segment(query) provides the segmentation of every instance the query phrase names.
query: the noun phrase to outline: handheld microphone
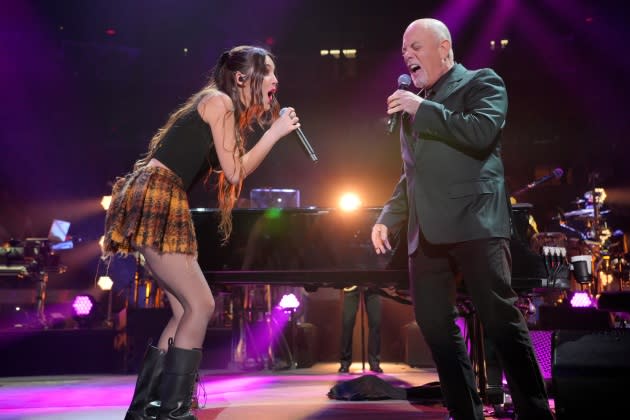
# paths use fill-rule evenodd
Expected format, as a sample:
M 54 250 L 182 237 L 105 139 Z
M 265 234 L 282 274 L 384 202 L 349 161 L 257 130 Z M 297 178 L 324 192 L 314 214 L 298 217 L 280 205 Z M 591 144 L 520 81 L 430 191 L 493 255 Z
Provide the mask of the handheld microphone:
M 389 119 L 387 123 L 387 130 L 388 134 L 392 134 L 397 124 L 400 119 L 400 112 L 392 114 Z M 411 85 L 412 81 L 410 76 L 407 74 L 403 74 L 398 77 L 398 89 L 408 89 Z
M 308 141 L 301 128 L 297 128 L 295 131 L 300 140 L 303 147 L 306 153 L 315 164 L 319 160 L 314 150 Z M 280 116 L 287 112 L 288 108 L 282 108 L 279 112 Z

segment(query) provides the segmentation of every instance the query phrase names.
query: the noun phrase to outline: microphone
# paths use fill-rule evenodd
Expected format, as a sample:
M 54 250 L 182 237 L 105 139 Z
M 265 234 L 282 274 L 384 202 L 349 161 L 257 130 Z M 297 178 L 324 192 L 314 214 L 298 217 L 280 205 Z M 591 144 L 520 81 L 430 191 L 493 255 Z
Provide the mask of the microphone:
M 303 147 L 306 153 L 315 164 L 318 160 L 318 157 L 316 155 L 314 150 L 308 141 L 301 128 L 297 128 L 295 131 L 300 140 Z M 287 108 L 282 108 L 279 112 L 280 116 L 287 112 Z
M 563 169 L 559 168 L 555 168 L 551 173 L 540 178 L 535 180 L 528 184 L 523 188 L 515 192 L 512 196 L 516 196 L 536 187 L 541 184 L 546 182 L 552 179 L 557 179 L 561 177 L 564 173 Z
M 392 134 L 400 118 L 400 112 L 393 114 L 388 119 L 387 126 L 387 133 Z M 412 81 L 410 76 L 407 74 L 403 74 L 398 77 L 398 89 L 408 89 L 411 85 Z
M 536 180 L 535 180 L 527 185 L 527 188 L 530 189 L 535 187 L 539 185 L 552 179 L 556 179 L 560 178 L 563 174 L 564 173 L 562 169 L 560 168 L 556 168 L 551 173 Z

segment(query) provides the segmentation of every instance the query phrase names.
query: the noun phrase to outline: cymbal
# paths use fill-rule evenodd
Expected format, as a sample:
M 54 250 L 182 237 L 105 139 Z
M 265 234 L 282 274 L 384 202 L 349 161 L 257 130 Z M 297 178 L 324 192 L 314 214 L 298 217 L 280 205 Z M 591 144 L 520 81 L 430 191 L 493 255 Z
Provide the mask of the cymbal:
M 594 216 L 594 209 L 592 208 L 587 208 L 585 209 L 580 209 L 564 213 L 565 218 L 566 217 L 574 217 L 593 218 Z M 608 214 L 611 210 L 600 210 L 599 214 L 604 215 Z

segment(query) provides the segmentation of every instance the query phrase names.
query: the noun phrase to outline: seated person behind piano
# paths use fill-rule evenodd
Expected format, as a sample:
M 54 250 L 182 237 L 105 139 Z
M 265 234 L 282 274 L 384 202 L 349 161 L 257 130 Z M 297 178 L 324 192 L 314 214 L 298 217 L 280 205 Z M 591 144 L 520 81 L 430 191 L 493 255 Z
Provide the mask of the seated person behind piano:
M 340 345 L 340 367 L 338 371 L 341 373 L 348 373 L 352 360 L 352 354 L 353 332 L 354 328 L 361 295 L 363 295 L 365 307 L 367 311 L 369 332 L 368 337 L 368 360 L 371 371 L 378 373 L 384 372 L 380 366 L 380 338 L 381 316 L 381 299 L 379 293 L 369 288 L 360 289 L 359 286 L 352 286 L 343 289 L 342 333 Z
M 187 193 L 198 180 L 213 172 L 218 172 L 218 197 L 221 214 L 219 229 L 224 240 L 228 239 L 232 230 L 231 211 L 238 197 L 244 177 L 253 172 L 281 138 L 300 127 L 295 111 L 291 108 L 280 117 L 276 97 L 277 83 L 274 59 L 266 49 L 248 46 L 240 46 L 222 53 L 207 84 L 170 115 L 165 125 L 153 136 L 146 155 L 135 163 L 133 171 L 115 182 L 105 224 L 104 255 L 125 254 L 138 250 L 145 258 L 147 264 L 167 296 L 173 313 L 155 347 L 149 346 L 139 373 L 135 391 L 125 419 L 164 418 L 196 418 L 191 412 L 191 393 L 200 363 L 206 328 L 214 310 L 213 296 L 197 261 L 197 242 L 189 209 Z M 247 151 L 244 138 L 256 125 L 267 128 L 257 143 Z

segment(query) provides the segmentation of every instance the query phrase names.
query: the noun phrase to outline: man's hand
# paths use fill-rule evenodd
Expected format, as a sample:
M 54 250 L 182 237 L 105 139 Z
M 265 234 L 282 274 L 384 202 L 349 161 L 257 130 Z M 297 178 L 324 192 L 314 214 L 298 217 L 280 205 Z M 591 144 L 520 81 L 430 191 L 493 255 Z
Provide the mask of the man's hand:
M 410 115 L 410 116 L 414 116 L 423 100 L 421 97 L 411 92 L 404 90 L 397 90 L 387 98 L 387 114 L 391 115 L 401 111 Z
M 388 239 L 388 228 L 383 224 L 375 224 L 372 229 L 371 237 L 375 250 L 376 254 L 383 254 L 387 251 L 392 249 Z

